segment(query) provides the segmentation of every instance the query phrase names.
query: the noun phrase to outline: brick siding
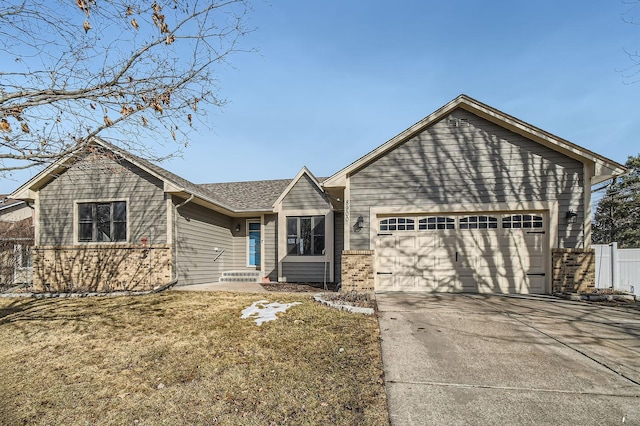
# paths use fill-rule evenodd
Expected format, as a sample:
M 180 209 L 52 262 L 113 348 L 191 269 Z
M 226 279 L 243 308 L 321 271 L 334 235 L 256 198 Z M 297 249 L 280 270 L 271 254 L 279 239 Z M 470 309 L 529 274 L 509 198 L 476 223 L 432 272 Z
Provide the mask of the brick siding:
M 172 274 L 171 248 L 167 245 L 157 245 L 146 247 L 138 245 L 116 244 L 100 246 L 36 246 L 33 250 L 33 286 L 35 292 L 78 292 L 95 291 L 102 292 L 127 290 L 128 291 L 146 291 L 170 282 Z
M 342 283 L 341 292 L 374 292 L 374 250 L 346 250 L 342 252 Z
M 592 292 L 595 288 L 595 251 L 591 249 L 552 249 L 553 276 L 552 287 L 552 293 L 587 293 Z

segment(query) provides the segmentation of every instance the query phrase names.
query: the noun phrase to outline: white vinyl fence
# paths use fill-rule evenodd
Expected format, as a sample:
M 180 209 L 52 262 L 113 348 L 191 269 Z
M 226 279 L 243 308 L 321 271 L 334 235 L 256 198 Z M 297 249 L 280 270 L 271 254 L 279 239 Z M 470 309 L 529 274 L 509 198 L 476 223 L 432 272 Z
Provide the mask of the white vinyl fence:
M 640 248 L 628 249 L 618 249 L 616 242 L 610 244 L 596 245 L 591 246 L 595 249 L 596 259 L 595 271 L 596 277 L 595 282 L 596 288 L 613 288 L 616 290 L 628 292 L 640 297 Z

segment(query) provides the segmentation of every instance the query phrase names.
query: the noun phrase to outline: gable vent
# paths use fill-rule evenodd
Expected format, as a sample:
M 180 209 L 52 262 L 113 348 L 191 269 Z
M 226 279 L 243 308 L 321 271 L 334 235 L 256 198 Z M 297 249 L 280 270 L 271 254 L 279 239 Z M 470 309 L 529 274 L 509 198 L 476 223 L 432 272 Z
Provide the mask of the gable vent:
M 469 126 L 469 120 L 465 118 L 461 118 L 449 117 L 448 119 L 448 123 L 449 127 L 465 127 Z

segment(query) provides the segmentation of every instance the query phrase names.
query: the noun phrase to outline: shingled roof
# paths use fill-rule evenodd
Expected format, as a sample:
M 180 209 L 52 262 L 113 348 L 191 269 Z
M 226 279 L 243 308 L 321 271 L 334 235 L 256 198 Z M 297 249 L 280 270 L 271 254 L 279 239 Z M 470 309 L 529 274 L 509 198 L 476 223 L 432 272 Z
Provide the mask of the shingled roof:
M 239 182 L 213 183 L 196 185 L 202 188 L 217 199 L 223 199 L 236 210 L 260 210 L 271 209 L 273 204 L 287 187 L 292 179 L 280 179 L 276 180 L 252 181 Z
M 94 137 L 91 143 L 95 146 L 101 146 L 122 158 L 136 164 L 172 186 L 172 190 L 185 192 L 212 203 L 230 212 L 267 211 L 271 210 L 274 204 L 291 183 L 293 179 L 285 179 L 220 183 L 196 184 L 173 173 L 145 159 L 123 150 L 116 146 L 100 138 Z M 43 179 L 51 179 L 54 174 L 50 173 L 51 170 L 66 166 L 54 164 L 43 171 L 16 191 L 18 194 L 22 189 L 30 187 L 31 183 Z M 64 161 L 73 161 L 78 159 L 75 155 Z

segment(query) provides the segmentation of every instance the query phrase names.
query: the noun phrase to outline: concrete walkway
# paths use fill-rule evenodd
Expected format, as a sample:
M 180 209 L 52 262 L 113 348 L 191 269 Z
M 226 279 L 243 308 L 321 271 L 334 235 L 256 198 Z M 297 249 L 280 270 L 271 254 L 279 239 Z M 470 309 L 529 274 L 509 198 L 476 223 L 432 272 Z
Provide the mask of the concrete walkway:
M 177 286 L 173 287 L 172 290 L 183 291 L 228 291 L 237 292 L 260 293 L 268 292 L 258 283 L 225 283 L 213 282 L 215 283 L 201 284 L 197 285 Z
M 542 424 L 569 425 L 640 424 L 640 311 L 599 306 L 547 297 L 508 297 L 502 296 L 377 294 L 385 378 L 391 419 L 394 426 L 444 424 L 494 425 L 499 424 L 537 425 Z

